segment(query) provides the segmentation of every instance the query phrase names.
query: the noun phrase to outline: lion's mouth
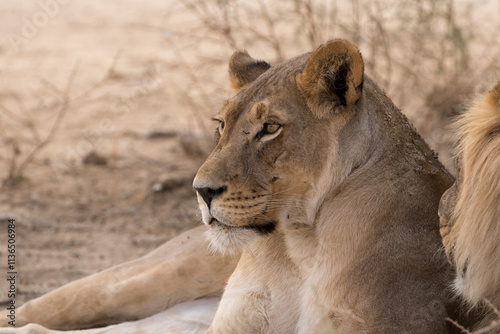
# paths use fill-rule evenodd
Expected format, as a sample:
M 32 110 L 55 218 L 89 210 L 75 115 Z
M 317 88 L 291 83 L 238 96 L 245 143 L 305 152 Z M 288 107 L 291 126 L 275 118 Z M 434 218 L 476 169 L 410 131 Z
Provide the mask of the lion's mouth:
M 208 225 L 213 227 L 217 227 L 225 229 L 242 229 L 253 230 L 257 232 L 262 235 L 266 235 L 272 233 L 275 229 L 277 224 L 273 221 L 263 224 L 252 224 L 241 226 L 235 226 L 226 224 L 220 221 L 213 217 L 212 217 Z

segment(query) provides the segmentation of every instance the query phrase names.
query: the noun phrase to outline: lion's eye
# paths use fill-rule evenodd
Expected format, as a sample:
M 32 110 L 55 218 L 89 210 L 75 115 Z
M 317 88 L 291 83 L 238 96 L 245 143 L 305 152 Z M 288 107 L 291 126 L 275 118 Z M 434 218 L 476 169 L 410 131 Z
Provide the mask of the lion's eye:
M 264 123 L 262 130 L 257 133 L 256 138 L 260 140 L 261 139 L 266 141 L 269 140 L 273 139 L 279 135 L 281 133 L 282 125 L 278 124 L 268 123 Z
M 219 124 L 215 130 L 215 135 L 216 141 L 218 141 L 222 135 L 222 133 L 225 127 L 225 123 L 223 119 L 219 115 L 214 117 L 211 119 Z
M 265 125 L 264 123 L 264 134 L 273 134 L 277 132 L 280 129 L 281 125 L 277 124 L 270 124 L 266 123 Z

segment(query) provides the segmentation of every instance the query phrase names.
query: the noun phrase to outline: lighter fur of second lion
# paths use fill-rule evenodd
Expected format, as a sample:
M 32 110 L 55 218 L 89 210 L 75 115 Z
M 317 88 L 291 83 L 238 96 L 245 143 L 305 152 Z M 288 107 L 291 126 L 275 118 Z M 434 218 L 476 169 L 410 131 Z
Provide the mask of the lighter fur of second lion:
M 473 305 L 480 303 L 485 299 L 491 302 L 495 308 L 500 309 L 500 246 L 499 242 L 500 228 L 500 83 L 493 90 L 475 99 L 467 110 L 455 123 L 459 152 L 457 161 L 458 173 L 456 182 L 442 197 L 440 208 L 441 232 L 447 255 L 456 268 L 457 274 L 455 285 L 457 292 L 463 295 Z

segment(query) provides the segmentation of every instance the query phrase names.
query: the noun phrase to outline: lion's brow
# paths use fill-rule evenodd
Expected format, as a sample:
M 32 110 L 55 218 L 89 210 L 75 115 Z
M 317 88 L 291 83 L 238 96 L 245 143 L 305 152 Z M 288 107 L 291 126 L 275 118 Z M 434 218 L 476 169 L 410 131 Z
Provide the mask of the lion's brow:
M 229 100 L 225 100 L 222 105 L 220 111 L 220 113 L 225 119 L 235 113 L 235 109 L 237 109 L 237 103 L 232 99 L 227 99 Z
M 267 109 L 267 103 L 263 101 L 258 103 L 252 108 L 253 113 L 254 111 L 255 118 L 260 120 L 261 119 L 265 116 Z
M 237 101 L 233 99 L 229 99 L 224 102 L 220 112 L 221 116 L 225 119 L 226 123 L 230 122 L 232 123 L 236 121 L 240 116 L 242 114 L 243 108 L 241 108 L 241 104 Z
M 229 109 L 233 103 L 233 100 L 231 99 L 227 100 L 226 100 L 222 103 L 221 110 Z

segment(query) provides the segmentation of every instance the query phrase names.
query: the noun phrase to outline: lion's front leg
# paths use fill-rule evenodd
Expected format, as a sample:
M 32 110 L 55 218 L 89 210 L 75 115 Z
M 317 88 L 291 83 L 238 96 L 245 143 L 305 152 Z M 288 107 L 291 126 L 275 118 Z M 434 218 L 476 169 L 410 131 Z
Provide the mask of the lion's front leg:
M 215 334 L 240 333 L 269 333 L 269 324 L 266 320 L 267 316 L 266 314 L 271 305 L 271 296 L 265 287 L 259 282 L 254 282 L 250 285 L 247 279 L 252 277 L 245 274 L 244 270 L 238 270 L 230 280 L 228 286 L 225 291 L 213 322 L 207 333 Z
M 280 233 L 276 232 L 253 243 L 248 250 L 244 251 L 238 264 L 228 283 L 213 322 L 207 333 L 216 334 L 239 333 L 243 334 L 252 333 L 294 333 L 299 309 L 299 296 L 300 276 L 298 270 L 286 255 L 283 239 Z
M 172 239 L 159 248 L 139 259 L 112 267 L 106 270 L 70 283 L 23 305 L 16 311 L 16 326 L 22 326 L 29 323 L 37 323 L 49 328 L 61 329 L 88 328 L 144 318 L 150 316 L 181 302 L 195 299 L 204 296 L 221 294 L 226 283 L 237 263 L 238 257 L 224 257 L 218 254 L 211 254 L 204 236 L 205 228 L 203 226 L 186 232 Z M 6 326 L 5 319 L 9 319 L 1 313 L 0 326 Z

